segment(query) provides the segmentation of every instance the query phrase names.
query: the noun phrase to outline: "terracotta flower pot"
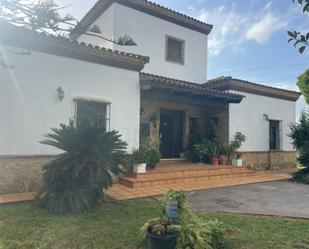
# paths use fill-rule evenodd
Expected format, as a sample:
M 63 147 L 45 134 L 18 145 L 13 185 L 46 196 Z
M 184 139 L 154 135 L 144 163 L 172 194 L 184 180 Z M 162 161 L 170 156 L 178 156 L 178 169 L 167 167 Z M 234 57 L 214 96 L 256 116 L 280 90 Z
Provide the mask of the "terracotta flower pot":
M 219 161 L 220 165 L 227 165 L 228 163 L 228 156 L 222 155 L 219 156 Z
M 219 158 L 210 158 L 211 164 L 213 166 L 218 166 L 219 162 Z

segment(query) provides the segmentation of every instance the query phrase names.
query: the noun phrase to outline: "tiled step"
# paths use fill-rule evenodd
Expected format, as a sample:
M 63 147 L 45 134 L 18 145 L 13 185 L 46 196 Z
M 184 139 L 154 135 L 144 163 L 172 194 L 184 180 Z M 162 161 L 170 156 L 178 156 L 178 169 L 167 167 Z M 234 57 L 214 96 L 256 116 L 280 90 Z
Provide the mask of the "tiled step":
M 205 182 L 210 180 L 214 180 L 234 178 L 244 177 L 257 175 L 259 173 L 258 172 L 246 170 L 240 170 L 237 172 L 229 172 L 213 174 L 199 175 L 190 175 L 184 176 L 178 175 L 176 174 L 180 172 L 175 172 L 174 176 L 164 177 L 159 178 L 158 176 L 152 179 L 143 179 L 131 177 L 124 177 L 120 178 L 120 184 L 124 185 L 131 188 L 140 188 L 161 185 L 172 184 L 176 184 L 196 182 Z
M 174 164 L 185 163 L 186 161 L 186 159 L 180 158 L 173 158 L 169 159 L 160 159 L 160 163 L 159 161 L 158 166 L 162 165 L 163 164 Z
M 290 177 L 281 173 L 277 175 L 275 171 L 267 171 L 269 172 L 255 174 L 248 177 L 238 177 L 220 180 L 199 181 L 190 183 L 173 184 L 159 185 L 147 187 L 139 188 L 133 188 L 127 187 L 121 184 L 116 184 L 114 185 L 106 191 L 107 195 L 112 198 L 118 200 L 123 200 L 141 198 L 161 195 L 165 193 L 170 189 L 180 190 L 187 191 L 192 191 L 217 188 L 233 186 L 263 182 L 283 180 Z
M 184 178 L 191 177 L 195 177 L 210 176 L 224 174 L 238 173 L 249 172 L 246 168 L 242 167 L 212 167 L 207 166 L 203 167 L 196 167 L 180 169 L 178 168 L 174 170 L 172 169 L 165 169 L 150 171 L 145 172 L 147 173 L 133 173 L 128 176 L 130 177 L 142 180 L 146 180 L 167 179 L 171 179 L 183 177 Z

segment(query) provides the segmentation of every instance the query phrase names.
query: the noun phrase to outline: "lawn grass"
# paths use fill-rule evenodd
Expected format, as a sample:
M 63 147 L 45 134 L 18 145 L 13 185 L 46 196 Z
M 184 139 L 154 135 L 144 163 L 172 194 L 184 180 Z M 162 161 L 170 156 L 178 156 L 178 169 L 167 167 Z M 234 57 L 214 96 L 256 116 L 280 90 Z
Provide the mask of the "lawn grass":
M 160 212 L 158 205 L 155 201 L 147 200 L 135 200 L 137 201 L 107 202 L 101 210 L 84 215 L 51 216 L 43 210 L 38 209 L 31 203 L 13 204 L 0 206 L 0 249 L 121 249 L 125 248 L 128 249 L 139 248 L 141 241 L 139 234 L 140 227 L 150 218 L 158 216 Z M 309 220 L 275 218 L 252 216 L 212 213 L 213 214 L 202 215 L 207 219 L 217 219 L 224 222 L 228 227 L 226 235 L 228 242 L 229 248 L 245 249 L 284 249 L 297 248 L 302 249 L 309 248 Z
M 295 219 L 276 217 L 271 217 L 247 215 L 242 215 L 218 213 L 213 213 L 204 215 L 206 219 L 213 219 L 215 218 L 225 223 L 227 226 L 226 236 L 229 248 L 246 249 L 309 249 L 309 220 Z

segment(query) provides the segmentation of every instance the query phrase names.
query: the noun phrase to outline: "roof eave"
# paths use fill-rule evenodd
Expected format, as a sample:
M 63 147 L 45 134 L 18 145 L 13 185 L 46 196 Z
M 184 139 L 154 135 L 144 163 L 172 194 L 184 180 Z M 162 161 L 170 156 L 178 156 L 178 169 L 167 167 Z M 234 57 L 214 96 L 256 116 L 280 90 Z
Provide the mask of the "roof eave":
M 204 84 L 204 86 L 209 88 L 211 89 L 215 89 L 223 91 L 233 90 L 236 91 L 249 93 L 264 96 L 282 99 L 285 100 L 292 101 L 296 102 L 302 94 L 299 92 L 288 90 L 272 87 L 260 84 L 250 82 L 243 80 L 235 79 L 231 77 L 226 77 L 218 80 L 210 80 L 209 83 Z
M 199 32 L 207 35 L 213 30 L 213 25 L 204 23 L 195 19 L 185 15 L 172 10 L 150 2 L 146 1 L 126 0 L 127 1 L 119 0 L 99 0 L 88 12 L 82 19 L 79 23 L 75 29 L 74 28 L 69 36 L 73 39 L 77 39 L 82 33 L 86 31 L 88 27 L 96 21 L 114 2 L 146 13 L 167 21 L 172 22 L 179 25 Z
M 95 47 L 82 43 L 72 42 L 66 39 L 58 38 L 54 36 L 49 36 L 25 29 L 25 28 L 15 26 L 11 24 L 0 22 L 0 29 L 1 31 L 0 42 L 8 46 L 18 47 L 24 49 L 71 58 L 101 64 L 112 66 L 135 71 L 140 71 L 144 69 L 145 64 L 149 62 L 149 57 L 141 56 L 114 51 L 103 48 Z
M 180 85 L 174 85 L 165 83 L 171 81 L 169 80 L 173 80 L 177 81 L 178 80 L 163 77 L 161 76 L 153 75 L 144 73 L 140 73 L 140 80 L 142 88 L 144 87 L 145 89 L 149 88 L 149 89 L 154 86 L 160 88 L 169 89 L 173 89 L 179 91 L 190 93 L 197 95 L 201 95 L 208 96 L 221 99 L 225 102 L 228 103 L 240 103 L 245 96 L 237 94 L 234 94 L 221 92 L 214 90 L 201 87 L 200 86 L 198 90 L 194 88 L 198 85 L 194 83 L 193 82 L 191 87 L 185 86 L 184 87 L 184 82 L 180 81 L 177 83 Z M 186 84 L 191 84 L 188 82 L 186 82 Z M 149 80 L 148 77 L 152 77 Z

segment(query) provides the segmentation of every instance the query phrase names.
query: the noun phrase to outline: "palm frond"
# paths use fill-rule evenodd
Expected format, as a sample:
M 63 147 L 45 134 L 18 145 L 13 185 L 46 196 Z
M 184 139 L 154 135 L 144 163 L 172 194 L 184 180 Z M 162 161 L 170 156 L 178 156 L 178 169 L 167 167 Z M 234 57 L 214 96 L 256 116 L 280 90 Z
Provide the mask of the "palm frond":
M 56 159 L 50 162 L 43 167 L 44 175 L 44 186 L 40 194 L 39 203 L 40 206 L 46 208 L 52 213 L 61 213 L 82 212 L 90 210 L 99 206 L 104 195 L 103 190 L 109 187 L 113 183 L 111 173 L 118 175 L 121 171 L 119 166 L 126 154 L 126 148 L 127 144 L 121 140 L 121 137 L 117 131 L 106 132 L 99 127 L 95 127 L 87 123 L 82 123 L 75 127 L 73 120 L 68 125 L 60 124 L 60 128 L 52 128 L 50 133 L 45 135 L 46 139 L 40 143 L 55 147 L 63 151 Z

